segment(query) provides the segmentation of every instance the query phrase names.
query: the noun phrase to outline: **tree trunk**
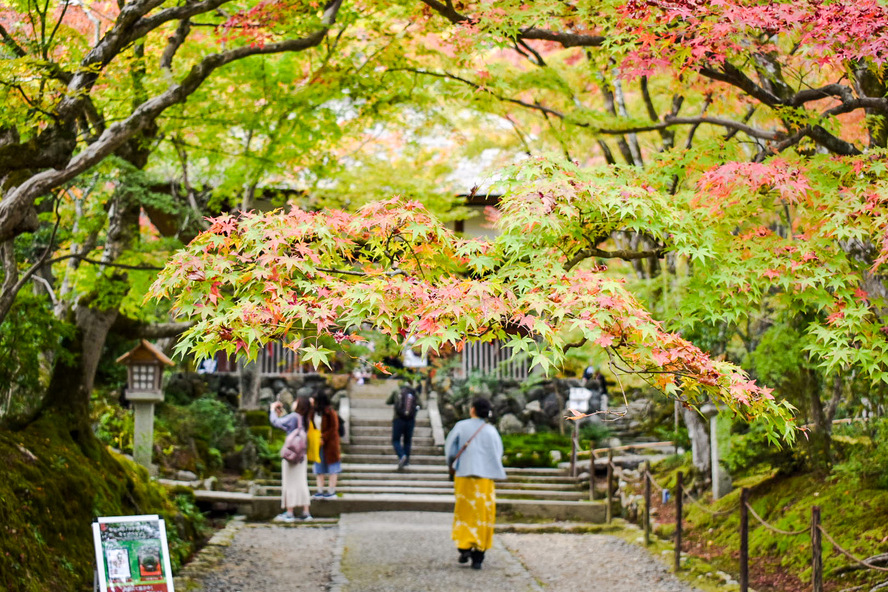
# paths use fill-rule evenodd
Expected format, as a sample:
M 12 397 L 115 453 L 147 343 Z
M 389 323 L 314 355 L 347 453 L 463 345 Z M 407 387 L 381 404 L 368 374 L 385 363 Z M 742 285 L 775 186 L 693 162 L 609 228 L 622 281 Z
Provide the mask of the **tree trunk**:
M 94 292 L 75 303 L 73 310 L 74 336 L 62 344 L 63 355 L 59 356 L 53 368 L 48 391 L 42 405 L 42 410 L 51 410 L 58 413 L 71 422 L 72 430 L 89 429 L 89 404 L 95 376 L 108 333 L 118 317 L 120 300 L 129 288 L 126 274 L 114 273 L 100 280 Z M 138 231 L 140 206 L 125 187 L 121 187 L 113 202 L 108 215 L 109 223 L 102 261 L 110 263 L 131 246 Z
M 51 410 L 69 423 L 74 430 L 87 428 L 89 424 L 89 403 L 95 374 L 108 332 L 117 315 L 117 310 L 97 310 L 85 307 L 78 310 L 76 316 L 76 327 L 74 336 L 61 344 L 66 355 L 59 356 L 54 367 L 48 390 L 42 405 L 43 410 Z
M 808 445 L 811 467 L 820 470 L 828 468 L 832 462 L 831 451 L 831 420 L 823 404 L 821 397 L 822 384 L 813 370 L 805 370 L 805 383 L 810 411 L 810 415 L 813 428 L 808 436 Z
M 704 482 L 708 482 L 711 477 L 711 461 L 710 438 L 707 428 L 707 421 L 695 410 L 682 407 L 682 417 L 687 428 L 691 442 L 692 457 L 692 461 L 695 468 L 700 474 Z

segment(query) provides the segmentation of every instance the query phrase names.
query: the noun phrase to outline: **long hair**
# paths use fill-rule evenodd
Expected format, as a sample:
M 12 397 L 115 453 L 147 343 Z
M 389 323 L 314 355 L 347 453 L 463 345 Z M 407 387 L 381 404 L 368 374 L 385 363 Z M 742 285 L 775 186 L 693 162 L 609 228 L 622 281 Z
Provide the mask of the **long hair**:
M 308 424 L 312 408 L 309 398 L 304 396 L 300 396 L 295 400 L 293 407 L 293 411 L 301 416 L 304 428 L 308 430 Z
M 323 415 L 326 410 L 330 407 L 330 400 L 329 396 L 325 393 L 321 393 L 316 396 L 315 401 L 315 410 L 319 413 Z

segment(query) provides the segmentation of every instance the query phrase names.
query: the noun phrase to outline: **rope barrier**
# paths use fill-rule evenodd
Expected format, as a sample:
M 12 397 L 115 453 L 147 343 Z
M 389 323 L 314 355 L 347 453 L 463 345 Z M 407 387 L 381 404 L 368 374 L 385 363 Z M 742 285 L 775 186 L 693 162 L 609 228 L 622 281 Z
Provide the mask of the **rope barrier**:
M 695 504 L 701 509 L 705 512 L 713 516 L 720 516 L 727 515 L 731 514 L 739 509 L 739 506 L 727 510 L 717 511 L 711 510 L 702 503 L 686 490 L 683 491 L 685 496 L 689 498 L 691 502 Z
M 816 526 L 820 531 L 833 545 L 839 551 L 850 559 L 868 568 L 882 572 L 888 572 L 888 568 L 879 567 L 868 563 L 854 556 L 838 544 L 821 525 Z
M 760 517 L 750 504 L 747 504 L 746 507 L 750 512 L 762 525 L 771 530 L 775 532 L 789 536 L 796 536 L 810 532 L 808 528 L 798 531 L 786 531 L 773 526 Z
M 662 492 L 662 491 L 666 490 L 666 488 L 658 483 L 648 471 L 648 476 L 651 482 L 651 483 L 657 490 Z

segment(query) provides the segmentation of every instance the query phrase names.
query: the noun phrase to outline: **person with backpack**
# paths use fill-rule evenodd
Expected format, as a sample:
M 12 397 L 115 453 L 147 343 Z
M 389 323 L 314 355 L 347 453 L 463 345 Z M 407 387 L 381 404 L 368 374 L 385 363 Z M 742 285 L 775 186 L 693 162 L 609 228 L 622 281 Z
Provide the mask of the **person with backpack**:
M 491 548 L 496 517 L 495 489 L 494 480 L 507 478 L 502 464 L 503 448 L 502 440 L 496 428 L 488 422 L 492 406 L 488 399 L 478 398 L 471 403 L 470 418 L 457 422 L 447 437 L 445 443 L 445 455 L 454 485 L 455 502 L 452 535 L 459 554 L 458 563 L 468 563 L 471 558 L 471 569 L 481 569 L 486 550 Z
M 392 423 L 392 445 L 398 457 L 398 471 L 404 470 L 409 464 L 412 440 L 415 425 L 416 415 L 420 407 L 419 400 L 419 394 L 416 388 L 408 384 L 393 391 L 385 403 L 394 406 L 394 415 Z
M 311 405 L 306 397 L 299 397 L 293 403 L 291 413 L 284 415 L 284 405 L 278 400 L 271 404 L 269 420 L 271 425 L 286 432 L 287 437 L 281 450 L 282 464 L 282 483 L 281 506 L 285 511 L 274 518 L 274 521 L 290 523 L 299 520 L 305 521 L 313 519 L 310 513 L 310 495 L 307 478 L 307 453 L 308 441 L 306 429 L 308 422 Z M 302 506 L 302 514 L 298 517 L 293 513 L 296 506 Z
M 335 498 L 338 475 L 341 471 L 340 428 L 340 420 L 338 415 L 331 405 L 329 395 L 322 392 L 315 399 L 315 414 L 316 425 L 319 425 L 321 438 L 319 460 L 314 466 L 314 471 L 317 478 L 317 491 L 311 498 L 321 500 Z M 325 489 L 325 477 L 329 477 L 329 485 Z

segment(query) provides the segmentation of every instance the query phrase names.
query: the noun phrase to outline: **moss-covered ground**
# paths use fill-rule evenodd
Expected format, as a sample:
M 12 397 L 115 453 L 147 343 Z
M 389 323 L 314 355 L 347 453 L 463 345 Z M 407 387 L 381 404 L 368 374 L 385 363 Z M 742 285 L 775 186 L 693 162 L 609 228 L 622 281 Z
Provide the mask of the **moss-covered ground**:
M 95 563 L 91 524 L 98 516 L 160 514 L 166 520 L 174 571 L 192 554 L 204 534 L 200 516 L 187 492 L 168 492 L 149 480 L 145 470 L 122 457 L 113 455 L 90 434 L 75 434 L 51 416 L 44 416 L 22 430 L 0 432 L 0 464 L 3 468 L 0 480 L 0 589 L 19 592 L 62 592 L 91 590 Z
M 736 578 L 739 574 L 740 522 L 739 508 L 741 487 L 749 488 L 751 506 L 761 518 L 777 529 L 788 532 L 804 532 L 793 535 L 781 534 L 760 524 L 751 513 L 749 518 L 750 586 L 760 592 L 791 592 L 811 589 L 811 570 L 812 556 L 810 530 L 812 506 L 821 507 L 822 525 L 838 544 L 858 558 L 867 558 L 888 551 L 888 490 L 870 488 L 841 474 L 820 475 L 812 473 L 787 476 L 763 467 L 759 472 L 735 481 L 733 492 L 713 503 L 709 494 L 702 496 L 699 503 L 684 503 L 684 552 Z M 888 580 L 888 572 L 854 569 L 855 563 L 836 550 L 828 540 L 823 539 L 824 584 L 826 592 L 850 589 L 869 590 L 872 586 Z M 671 537 L 674 531 L 674 499 L 665 506 L 656 498 L 652 503 L 659 537 Z M 655 477 L 663 486 L 673 487 L 678 466 L 666 464 L 655 468 Z

